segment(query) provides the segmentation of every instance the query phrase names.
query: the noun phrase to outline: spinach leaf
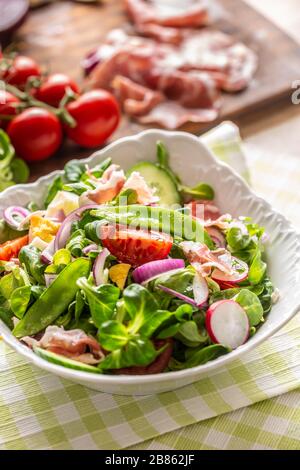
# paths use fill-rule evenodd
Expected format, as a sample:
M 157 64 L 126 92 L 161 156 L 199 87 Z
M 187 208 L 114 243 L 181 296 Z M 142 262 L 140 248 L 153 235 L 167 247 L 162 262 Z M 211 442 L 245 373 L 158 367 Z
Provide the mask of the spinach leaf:
M 185 345 L 192 348 L 198 347 L 199 345 L 208 342 L 208 334 L 202 335 L 199 332 L 198 327 L 195 321 L 188 321 L 181 324 L 176 334 L 175 338 L 180 341 Z
M 48 191 L 44 202 L 46 209 L 55 197 L 58 192 L 63 189 L 63 181 L 61 176 L 57 176 L 53 181 L 49 187 L 48 190 Z
M 171 359 L 169 363 L 169 370 L 180 370 L 198 366 L 204 364 L 221 356 L 230 352 L 231 350 L 221 345 L 209 345 L 211 346 L 202 347 L 194 349 L 188 350 L 188 357 L 185 362 L 181 362 Z
M 73 183 L 79 182 L 81 178 L 85 171 L 85 167 L 82 163 L 74 161 L 70 161 L 65 165 L 64 170 L 65 177 L 68 182 Z
M 258 250 L 250 266 L 248 278 L 250 283 L 255 285 L 259 284 L 262 280 L 266 272 L 267 264 L 262 260 L 261 256 L 261 252 Z
M 10 298 L 10 305 L 11 309 L 16 317 L 20 319 L 22 319 L 28 308 L 30 303 L 31 297 L 31 287 L 29 286 L 24 286 L 18 288 L 14 290 Z
M 84 230 L 82 229 L 78 229 L 73 233 L 66 246 L 66 249 L 70 252 L 73 257 L 81 257 L 83 253 L 83 249 L 87 246 L 91 244 L 91 241 L 86 238 L 86 235 Z
M 257 326 L 263 319 L 263 308 L 259 299 L 257 295 L 247 289 L 242 289 L 233 299 L 242 306 L 246 312 L 250 322 L 250 326 Z
M 11 163 L 11 170 L 13 175 L 13 179 L 14 183 L 19 184 L 23 184 L 27 182 L 28 181 L 30 172 L 28 167 L 24 160 L 19 158 L 14 158 Z
M 181 327 L 182 324 L 191 320 L 193 313 L 193 309 L 191 305 L 187 304 L 181 304 L 176 310 L 171 312 L 164 312 L 165 315 L 164 322 L 165 323 L 167 319 L 172 322 L 168 322 L 168 325 L 163 324 L 163 321 L 159 326 L 161 327 L 157 335 L 157 339 L 164 339 L 169 338 L 175 336 Z M 168 319 L 166 313 L 170 313 Z M 161 310 L 156 313 L 161 312 Z
M 98 179 L 102 177 L 105 170 L 110 166 L 112 162 L 111 158 L 108 158 L 104 160 L 90 170 L 92 175 Z
M 136 190 L 128 188 L 120 192 L 119 194 L 113 202 L 116 205 L 127 205 L 136 204 L 138 200 L 138 195 Z
M 99 341 L 101 345 L 105 350 L 109 351 L 113 351 L 117 349 L 121 348 L 127 344 L 130 338 L 126 327 L 121 323 L 117 321 L 111 320 L 102 324 L 98 334 Z
M 27 231 L 18 231 L 13 229 L 8 226 L 4 219 L 0 219 L 0 244 L 7 242 L 5 241 L 13 240 L 19 237 L 26 235 Z
M 153 281 L 149 283 L 149 287 L 154 293 L 155 297 L 162 309 L 169 310 L 171 303 L 174 303 L 174 298 L 171 294 L 166 293 L 159 288 L 160 285 L 164 286 L 182 294 L 190 298 L 194 298 L 193 287 L 193 281 L 195 274 L 193 267 L 189 267 L 172 274 L 168 273 L 164 274 Z M 180 303 L 184 303 L 184 301 L 179 301 Z
M 156 350 L 152 342 L 148 339 L 144 339 L 140 337 L 138 337 L 130 341 L 122 348 L 113 351 L 105 357 L 105 359 L 100 363 L 98 367 L 102 370 L 119 369 L 124 367 L 141 366 L 146 366 L 152 363 L 156 358 L 160 353 L 161 355 L 162 350 Z
M 130 284 L 123 292 L 124 305 L 131 319 L 130 330 L 132 334 L 136 333 L 148 319 L 152 317 L 153 313 L 159 308 L 152 294 L 144 287 L 138 284 Z
M 0 295 L 7 300 L 9 300 L 13 292 L 17 286 L 15 283 L 15 281 L 13 273 L 12 272 L 8 274 L 7 274 L 0 279 Z
M 207 200 L 213 200 L 215 196 L 215 192 L 211 186 L 205 183 L 200 183 L 194 187 L 190 188 L 186 186 L 182 185 L 179 186 L 179 190 L 183 196 L 186 196 L 194 198 L 192 199 Z
M 84 193 L 91 190 L 95 189 L 95 185 L 93 185 L 89 183 L 79 182 L 75 182 L 77 183 L 64 184 L 62 188 L 65 191 L 71 192 L 76 194 L 76 195 L 80 196 Z
M 264 315 L 265 315 L 270 312 L 270 311 L 272 307 L 272 295 L 274 291 L 274 287 L 272 283 L 269 278 L 266 277 L 263 282 L 263 289 L 262 291 L 258 296 L 261 303 L 264 311 Z
M 117 287 L 110 284 L 104 284 L 98 287 L 92 285 L 88 282 L 86 278 L 80 278 L 77 282 L 77 284 L 83 291 L 85 295 L 88 302 L 92 318 L 94 323 L 96 327 L 100 328 L 104 322 L 112 319 L 115 311 L 116 305 L 120 295 L 120 291 Z
M 141 327 L 139 330 L 139 332 L 142 336 L 147 338 L 151 338 L 155 333 L 163 324 L 169 320 L 174 317 L 174 313 L 172 312 L 161 310 L 157 310 L 152 313 L 152 315 L 148 319 Z M 172 336 L 174 335 L 169 335 L 171 336 L 166 336 L 166 338 Z
M 239 227 L 232 227 L 227 231 L 226 238 L 228 244 L 233 252 L 239 251 L 240 250 L 244 250 L 250 244 L 251 238 L 247 230 L 243 230 Z
M 19 259 L 21 263 L 25 266 L 27 272 L 33 279 L 37 284 L 41 285 L 45 285 L 44 274 L 46 267 L 41 261 L 41 255 L 40 251 L 36 248 L 32 246 L 26 246 L 21 249 L 19 255 Z
M 7 327 L 12 330 L 14 328 L 13 319 L 12 321 L 13 313 L 7 306 L 1 305 L 0 308 L 0 320 L 2 320 Z

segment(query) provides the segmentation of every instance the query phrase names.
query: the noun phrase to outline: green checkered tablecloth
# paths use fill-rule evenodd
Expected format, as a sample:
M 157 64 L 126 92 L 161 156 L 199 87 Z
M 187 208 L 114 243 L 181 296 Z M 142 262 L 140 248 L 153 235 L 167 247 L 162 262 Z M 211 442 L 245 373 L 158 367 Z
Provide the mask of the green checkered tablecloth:
M 176 391 L 148 397 L 127 397 L 105 394 L 88 389 L 51 375 L 26 363 L 21 357 L 0 342 L 0 449 L 223 449 L 300 449 L 300 319 L 298 315 L 290 324 L 242 360 L 236 361 L 208 378 Z M 300 227 L 299 169 L 297 159 L 286 157 L 283 164 L 255 158 L 254 153 L 249 160 L 252 179 L 258 191 L 272 198 L 272 202 Z M 232 165 L 247 178 L 249 177 L 237 129 L 228 122 L 204 138 L 206 142 L 218 156 Z

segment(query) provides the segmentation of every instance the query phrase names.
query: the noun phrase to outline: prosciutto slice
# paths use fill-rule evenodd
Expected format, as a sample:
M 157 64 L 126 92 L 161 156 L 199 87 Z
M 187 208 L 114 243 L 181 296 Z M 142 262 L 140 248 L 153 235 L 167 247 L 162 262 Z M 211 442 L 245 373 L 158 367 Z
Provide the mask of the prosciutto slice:
M 87 335 L 84 331 L 77 329 L 65 331 L 63 328 L 56 326 L 48 326 L 40 340 L 38 340 L 31 337 L 25 337 L 21 339 L 30 347 L 37 346 L 44 349 L 87 364 L 97 364 L 103 359 L 104 355 L 98 342 L 93 338 Z
M 258 63 L 256 54 L 241 42 L 236 41 L 233 37 L 219 31 L 209 29 L 204 31 L 196 32 L 192 32 L 186 35 L 181 45 L 182 68 L 186 70 L 200 70 L 208 72 L 216 82 L 218 87 L 228 92 L 234 92 L 242 90 L 248 86 L 257 68 Z
M 123 187 L 126 180 L 124 172 L 119 165 L 111 164 L 105 171 L 100 179 L 98 180 L 96 188 L 85 193 L 80 197 L 80 204 L 81 206 L 88 202 L 92 201 L 98 204 L 102 204 L 110 201 L 116 197 L 119 193 Z
M 230 253 L 226 249 L 222 248 L 218 249 L 214 251 L 210 251 L 206 245 L 199 243 L 184 241 L 180 245 L 183 251 L 187 258 L 199 273 L 205 277 L 211 274 L 211 268 L 215 268 L 224 273 L 230 275 L 233 273 L 232 264 L 232 257 Z
M 188 122 L 210 122 L 215 120 L 218 116 L 221 105 L 221 89 L 233 92 L 245 88 L 251 79 L 257 66 L 256 55 L 249 49 L 226 34 L 209 29 L 200 31 L 184 30 L 182 38 L 177 45 L 161 43 L 149 38 L 128 35 L 122 30 L 112 30 L 106 40 L 93 54 L 93 62 L 96 57 L 98 62 L 88 77 L 88 85 L 93 88 L 104 88 L 115 92 L 121 103 L 126 114 L 144 124 L 157 124 L 169 129 L 175 129 Z
M 138 25 L 143 24 L 156 24 L 162 26 L 179 28 L 182 27 L 196 27 L 208 24 L 210 18 L 208 4 L 207 0 L 125 0 L 125 4 L 128 12 L 134 23 Z

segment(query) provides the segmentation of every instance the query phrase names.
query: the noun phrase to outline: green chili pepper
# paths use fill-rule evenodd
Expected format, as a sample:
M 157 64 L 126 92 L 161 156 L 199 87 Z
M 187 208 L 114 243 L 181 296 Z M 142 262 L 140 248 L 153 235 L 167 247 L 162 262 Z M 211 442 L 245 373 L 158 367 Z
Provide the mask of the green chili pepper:
M 135 226 L 135 228 L 150 229 L 159 231 L 188 240 L 201 242 L 206 244 L 210 249 L 214 249 L 214 244 L 200 222 L 196 219 L 190 216 L 175 210 L 158 207 L 153 207 L 138 205 L 130 205 L 126 206 L 116 206 L 118 207 L 107 206 L 107 208 L 103 208 L 91 211 L 91 215 L 115 224 Z
M 55 320 L 67 310 L 69 305 L 74 299 L 78 290 L 77 281 L 79 278 L 88 276 L 90 269 L 90 264 L 87 259 L 79 258 L 64 268 L 64 269 L 47 289 L 43 292 L 41 296 L 30 308 L 22 320 L 18 324 L 12 332 L 16 337 L 21 338 L 28 335 L 34 335 L 55 322 Z

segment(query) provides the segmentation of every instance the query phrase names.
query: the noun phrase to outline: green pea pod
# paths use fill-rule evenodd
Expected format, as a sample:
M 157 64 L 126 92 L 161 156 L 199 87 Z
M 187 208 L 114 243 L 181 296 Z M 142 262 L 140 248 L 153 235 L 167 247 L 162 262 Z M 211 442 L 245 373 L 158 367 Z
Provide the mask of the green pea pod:
M 32 305 L 22 320 L 18 324 L 13 331 L 14 335 L 19 338 L 37 333 L 55 322 L 55 320 L 67 310 L 69 305 L 74 299 L 78 290 L 77 281 L 79 278 L 88 276 L 90 269 L 90 264 L 87 259 L 79 258 L 64 268 L 64 269 L 47 289 L 43 293 L 39 299 Z
M 175 210 L 159 207 L 153 207 L 138 205 L 130 205 L 128 206 L 120 206 L 114 207 L 110 206 L 96 210 L 91 211 L 91 215 L 117 224 L 134 226 L 135 228 L 150 229 L 159 231 L 188 240 L 201 242 L 206 244 L 210 249 L 214 249 L 214 244 L 202 225 L 198 220 L 192 217 Z

